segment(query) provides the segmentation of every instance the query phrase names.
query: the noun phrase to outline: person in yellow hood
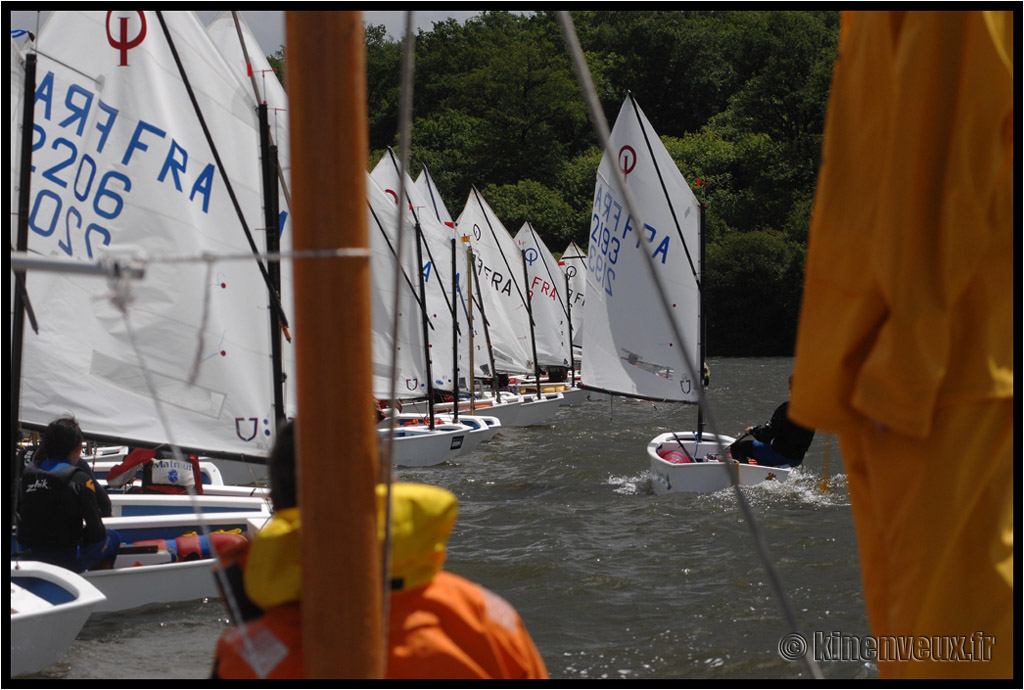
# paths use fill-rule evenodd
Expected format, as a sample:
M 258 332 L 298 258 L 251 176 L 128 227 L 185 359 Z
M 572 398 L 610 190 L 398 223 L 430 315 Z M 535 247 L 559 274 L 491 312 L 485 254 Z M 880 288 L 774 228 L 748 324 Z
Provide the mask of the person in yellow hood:
M 805 286 L 796 350 L 790 416 L 800 424 L 839 433 L 858 542 L 865 600 L 873 636 L 880 642 L 878 666 L 881 677 L 1012 677 L 1015 651 L 1013 582 L 1015 275 L 1015 172 L 1013 50 L 1014 12 L 843 12 L 809 241 Z
M 397 483 L 391 486 L 390 584 L 391 593 L 388 617 L 387 677 L 393 679 L 436 678 L 467 679 L 546 679 L 547 670 L 518 614 L 508 602 L 487 589 L 443 570 L 447 540 L 457 517 L 457 500 L 450 491 L 425 484 Z M 222 566 L 234 590 L 245 626 L 226 630 L 219 638 L 212 676 L 225 679 L 294 678 L 302 677 L 300 523 L 295 497 L 292 423 L 279 432 L 270 467 L 271 495 L 276 515 L 246 549 L 223 555 Z M 378 486 L 380 536 L 383 542 L 387 486 Z

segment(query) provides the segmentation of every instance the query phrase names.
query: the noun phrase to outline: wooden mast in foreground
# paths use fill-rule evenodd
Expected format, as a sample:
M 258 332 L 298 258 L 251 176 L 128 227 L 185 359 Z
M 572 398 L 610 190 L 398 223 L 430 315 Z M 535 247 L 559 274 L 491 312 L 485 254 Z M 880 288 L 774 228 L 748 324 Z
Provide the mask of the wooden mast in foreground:
M 291 131 L 294 251 L 358 247 L 367 253 L 357 257 L 296 259 L 294 266 L 298 414 L 296 431 L 299 499 L 302 524 L 302 626 L 306 678 L 383 678 L 384 670 L 382 632 L 382 591 L 375 496 L 378 439 L 372 412 L 371 326 L 366 181 L 368 153 L 364 41 L 361 13 L 357 11 L 286 12 L 287 66 Z

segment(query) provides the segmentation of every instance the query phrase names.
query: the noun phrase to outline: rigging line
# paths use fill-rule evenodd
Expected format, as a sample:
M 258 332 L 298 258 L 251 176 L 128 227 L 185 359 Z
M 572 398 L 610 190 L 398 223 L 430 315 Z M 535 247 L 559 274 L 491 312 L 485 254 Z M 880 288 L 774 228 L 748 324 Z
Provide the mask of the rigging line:
M 630 101 L 633 107 L 637 122 L 642 134 L 660 183 L 665 200 L 669 208 L 679 238 L 682 244 L 691 272 L 702 298 L 703 294 L 702 286 L 695 267 L 668 191 L 660 168 L 654 154 L 649 135 L 642 121 L 635 98 L 629 93 Z
M 170 424 L 156 390 L 151 373 L 131 322 L 129 307 L 132 301 L 130 294 L 130 278 L 123 276 L 113 276 L 110 280 L 111 291 L 109 295 L 111 302 L 121 314 L 132 349 L 138 360 L 145 384 L 153 401 L 156 415 L 162 427 L 175 460 L 183 464 L 187 463 L 179 446 L 175 443 Z M 214 575 L 225 595 L 230 612 L 239 628 L 248 653 L 252 655 L 259 654 L 246 634 L 244 621 L 237 600 L 233 595 L 226 575 L 221 568 L 214 568 Z M 192 511 L 198 518 L 198 528 L 207 539 L 212 560 L 218 564 L 219 558 L 214 540 L 210 539 L 209 525 L 203 520 L 203 512 L 193 485 L 187 489 Z
M 407 167 L 411 121 L 412 81 L 414 53 L 413 11 L 407 11 L 401 68 L 399 118 L 401 163 L 399 186 L 399 200 L 405 196 L 405 171 Z M 384 505 L 384 543 L 381 552 L 382 602 L 382 631 L 381 642 L 385 647 L 383 651 L 385 659 L 387 655 L 388 625 L 390 606 L 390 546 L 392 538 L 391 529 L 392 469 L 392 450 L 394 442 L 396 416 L 392 413 L 388 426 L 387 458 Z M 392 368 L 390 391 L 393 408 L 396 394 L 397 338 L 393 341 L 391 357 Z M 395 319 L 393 332 L 397 334 L 399 276 L 395 275 Z M 398 240 L 400 253 L 404 214 L 399 204 L 398 223 Z M 431 400 L 430 405 L 431 426 L 433 427 L 433 409 Z
M 232 16 L 245 62 L 247 66 L 254 94 L 257 104 L 264 102 L 260 95 L 255 75 L 252 69 L 252 63 L 243 36 L 239 17 L 237 11 L 232 11 Z M 290 190 L 279 160 L 276 166 L 278 178 L 281 185 L 281 192 L 284 194 L 286 203 L 290 209 L 291 203 Z M 272 144 L 276 146 L 273 135 L 268 133 L 271 140 Z
M 558 15 L 563 34 L 593 121 L 601 148 L 608 154 L 610 140 L 610 132 L 602 110 L 571 19 L 568 11 L 559 11 Z M 737 472 L 730 471 L 729 463 L 722 463 L 723 469 L 728 472 L 734 492 L 751 534 L 759 557 L 770 581 L 785 618 L 792 632 L 799 632 L 794 614 L 749 505 L 738 483 Z M 644 233 L 639 233 L 647 254 L 646 264 L 657 288 L 663 311 L 678 342 L 682 342 L 678 326 L 672 316 L 660 278 L 656 272 Z M 721 453 L 722 445 L 702 386 L 697 385 L 699 404 L 707 410 L 709 423 L 716 446 Z M 637 205 L 620 169 L 614 166 L 618 183 L 624 195 L 630 213 L 640 221 L 635 213 Z M 802 658 L 809 673 L 816 679 L 824 678 L 808 647 Z M 690 374 L 697 381 L 696 370 L 688 355 L 683 360 L 690 369 Z
M 444 223 L 439 213 L 438 202 L 439 194 L 436 189 L 428 169 L 426 165 L 423 165 L 423 172 L 427 184 L 427 188 L 434 212 L 439 222 Z
M 496 247 L 501 255 L 506 268 L 509 272 L 509 276 L 512 283 L 516 289 L 525 308 L 527 305 L 527 300 L 523 297 L 523 293 L 518 284 L 518 283 L 498 240 L 497 236 L 484 207 L 481 199 L 479 193 L 474 186 L 472 190 L 480 206 L 481 211 L 494 239 Z
M 405 279 L 406 284 L 420 308 L 425 311 L 425 307 L 403 266 L 399 262 L 398 252 L 392 243 L 390 238 L 387 234 L 372 205 L 373 204 L 367 204 L 371 215 L 390 251 L 396 262 L 396 269 Z M 430 323 L 430 328 L 434 329 L 433 323 Z
M 213 156 L 224 181 L 225 187 L 235 209 L 245 235 L 264 280 L 271 299 L 274 303 L 284 327 L 289 325 L 286 315 L 265 266 L 259 257 L 259 251 L 256 246 L 236 195 L 199 105 L 196 97 L 161 11 L 155 11 L 179 72 Z
M 568 311 L 565 303 L 562 298 L 562 292 L 556 282 L 549 265 L 540 254 L 541 240 L 537 232 L 532 225 L 532 223 L 527 222 L 527 226 L 534 241 L 535 248 L 538 252 L 538 258 L 541 262 L 550 280 L 553 287 L 556 288 L 556 296 L 564 314 L 568 317 Z
M 454 223 L 450 226 L 442 219 L 439 212 L 438 203 L 440 197 L 432 178 L 426 165 L 422 165 L 428 190 L 430 196 L 429 200 L 432 204 L 434 209 L 434 214 L 437 219 L 444 227 L 449 228 L 454 239 L 458 240 L 457 232 L 454 226 Z M 461 294 L 461 290 L 453 291 L 452 301 L 462 303 L 463 314 L 468 316 L 468 312 L 465 297 Z M 456 317 L 455 322 L 455 330 L 457 336 L 461 336 L 461 326 Z M 450 309 L 454 314 L 457 310 L 458 304 L 453 307 L 451 302 L 447 302 L 447 293 L 443 293 Z M 427 251 L 428 255 L 436 267 L 433 257 L 428 244 Z M 457 274 L 458 272 L 453 265 L 453 274 Z M 455 294 L 458 294 L 458 299 L 456 300 Z
M 409 206 L 409 210 L 415 221 L 416 230 L 419 242 L 418 247 L 425 248 L 426 252 L 431 264 L 434 268 L 435 275 L 437 274 L 439 265 L 433 256 L 429 245 L 426 241 L 418 213 L 407 191 L 404 193 Z M 453 311 L 452 304 L 439 278 L 438 282 L 439 288 L 449 311 Z M 395 159 L 393 152 L 389 146 L 388 154 L 398 173 L 399 164 Z M 422 265 L 420 268 L 422 273 Z
M 252 261 L 252 254 L 214 254 L 207 252 L 196 255 L 188 255 L 153 257 L 130 257 L 126 260 L 109 257 L 89 262 L 38 255 L 33 251 L 23 252 L 11 252 L 10 261 L 12 270 L 38 270 L 54 272 L 109 276 L 115 273 L 128 274 L 138 279 L 145 277 L 145 267 L 162 264 L 182 264 L 216 262 Z M 284 252 L 268 252 L 259 254 L 260 258 L 269 262 L 309 258 L 334 258 L 347 259 L 356 258 L 365 259 L 371 256 L 370 250 L 364 247 L 303 250 L 292 250 Z

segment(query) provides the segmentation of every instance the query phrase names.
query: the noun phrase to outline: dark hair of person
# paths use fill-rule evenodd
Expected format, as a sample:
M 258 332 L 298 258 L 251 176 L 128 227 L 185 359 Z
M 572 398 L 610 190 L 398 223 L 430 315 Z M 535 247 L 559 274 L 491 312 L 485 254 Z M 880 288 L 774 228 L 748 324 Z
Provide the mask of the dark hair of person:
M 80 448 L 84 440 L 82 432 L 76 420 L 72 417 L 62 417 L 51 422 L 42 433 L 41 444 L 46 457 L 56 459 L 68 459 L 76 448 Z
M 275 511 L 297 506 L 296 473 L 294 454 L 294 420 L 290 420 L 279 426 L 269 461 L 270 496 Z

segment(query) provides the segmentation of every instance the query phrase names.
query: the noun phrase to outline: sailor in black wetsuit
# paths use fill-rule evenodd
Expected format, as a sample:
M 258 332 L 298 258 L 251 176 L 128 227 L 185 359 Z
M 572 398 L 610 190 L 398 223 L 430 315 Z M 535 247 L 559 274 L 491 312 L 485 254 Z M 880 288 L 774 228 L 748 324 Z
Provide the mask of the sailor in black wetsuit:
M 51 423 L 43 433 L 42 447 L 24 469 L 19 486 L 17 510 L 17 538 L 20 545 L 28 550 L 22 556 L 56 565 L 78 573 L 104 562 L 112 565 L 120 544 L 118 532 L 104 528 L 102 514 L 111 512 L 109 499 L 96 484 L 92 475 L 80 462 L 82 434 L 74 418 L 61 418 Z
M 803 427 L 790 420 L 787 413 L 789 401 L 780 405 L 766 424 L 747 428 L 745 433 L 729 447 L 732 457 L 742 462 L 746 462 L 752 458 L 757 464 L 769 466 L 797 466 L 801 464 L 814 436 L 814 431 Z M 788 381 L 792 388 L 792 375 Z

